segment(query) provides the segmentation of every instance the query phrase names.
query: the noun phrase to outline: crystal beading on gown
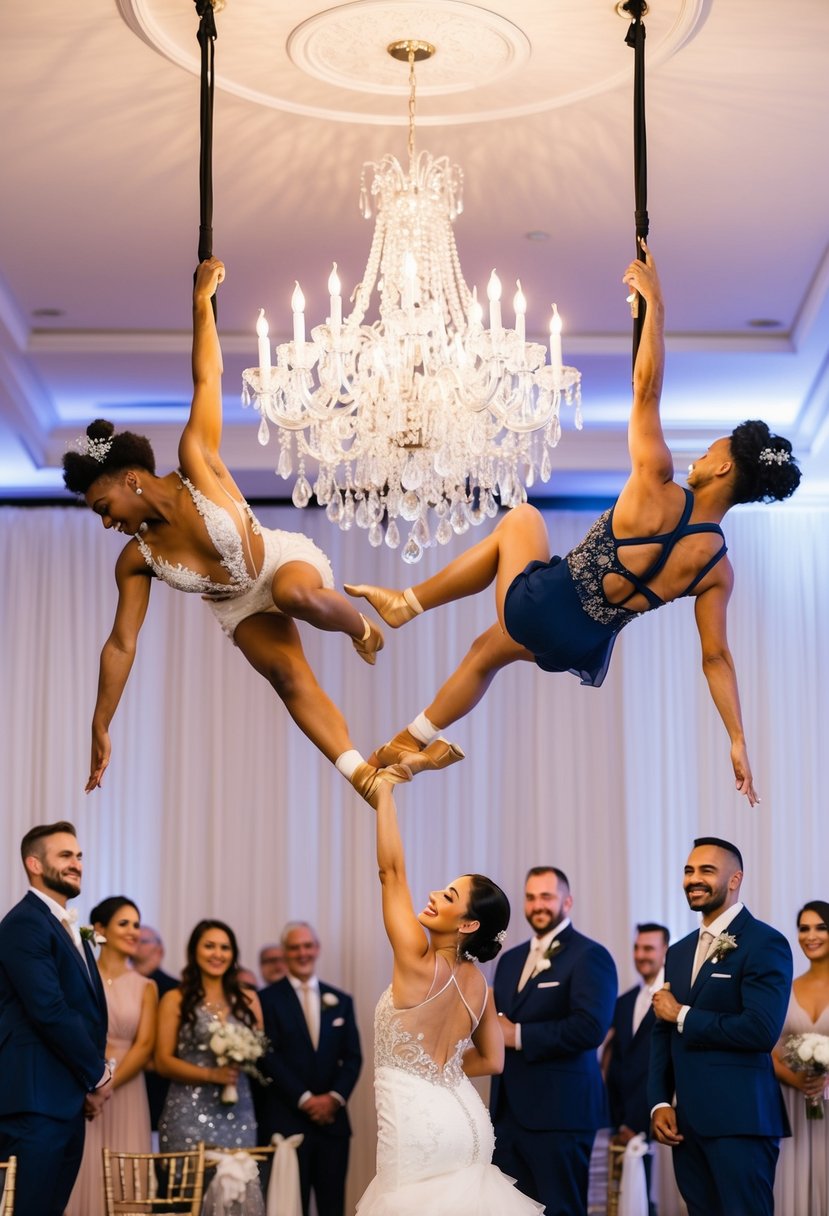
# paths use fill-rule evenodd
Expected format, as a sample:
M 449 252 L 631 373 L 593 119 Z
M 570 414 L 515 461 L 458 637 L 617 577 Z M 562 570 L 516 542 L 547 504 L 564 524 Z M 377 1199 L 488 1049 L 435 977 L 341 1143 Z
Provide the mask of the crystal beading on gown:
M 256 1143 L 256 1124 L 249 1078 L 241 1072 L 237 1081 L 238 1101 L 233 1104 L 223 1104 L 220 1097 L 223 1086 L 211 1083 L 201 1084 L 171 1081 L 159 1124 L 159 1147 L 162 1152 L 192 1149 L 202 1140 L 207 1146 L 231 1149 L 253 1147 Z M 209 1046 L 210 1026 L 216 1016 L 202 1006 L 197 1010 L 195 1023 L 184 1024 L 179 1031 L 176 1055 L 184 1061 L 202 1068 L 215 1068 L 218 1062 Z M 231 1024 L 238 1020 L 229 1015 L 226 1020 Z
M 377 1174 L 357 1206 L 358 1216 L 438 1216 L 475 1212 L 475 1216 L 538 1216 L 544 1208 L 518 1191 L 509 1179 L 491 1164 L 494 1136 L 489 1114 L 463 1068 L 463 1060 L 481 1016 L 472 1010 L 458 982 L 456 972 L 436 955 L 435 976 L 426 1000 L 409 1009 L 394 1008 L 391 987 L 380 997 L 375 1014 L 375 1093 L 378 1123 Z M 452 1042 L 459 1002 L 468 1013 L 468 1034 Z M 475 972 L 481 988 L 477 1001 L 483 1012 L 487 985 L 481 973 Z M 449 972 L 442 986 L 438 987 L 440 969 Z

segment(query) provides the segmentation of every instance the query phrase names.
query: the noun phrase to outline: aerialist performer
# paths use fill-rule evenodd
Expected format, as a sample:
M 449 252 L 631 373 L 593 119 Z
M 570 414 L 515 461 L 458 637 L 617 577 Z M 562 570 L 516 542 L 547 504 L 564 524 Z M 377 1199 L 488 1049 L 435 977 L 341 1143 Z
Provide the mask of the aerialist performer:
M 383 644 L 382 634 L 335 587 L 328 557 L 302 534 L 266 529 L 259 524 L 221 458 L 222 403 L 221 386 L 222 360 L 211 299 L 226 274 L 222 262 L 212 257 L 199 264 L 194 285 L 192 366 L 194 389 L 189 418 L 179 441 L 179 469 L 161 477 L 155 475 L 155 458 L 148 439 L 127 431 L 115 433 L 111 422 L 92 422 L 78 450 L 63 455 L 64 483 L 100 516 L 104 527 L 130 536 L 115 565 L 118 603 L 113 627 L 101 653 L 98 689 L 92 724 L 91 766 L 86 791 L 99 787 L 111 753 L 109 726 L 129 676 L 154 576 L 177 590 L 201 593 L 226 632 L 254 669 L 269 681 L 300 728 L 366 800 L 375 803 L 379 782 L 403 782 L 424 768 L 439 769 L 463 757 L 461 750 L 441 739 L 423 751 L 420 744 L 386 754 L 382 771 L 366 763 L 354 747 L 343 715 L 319 686 L 303 652 L 295 619 L 349 636 L 360 656 L 372 665 Z
M 655 263 L 642 241 L 646 261 L 632 261 L 622 280 L 646 300 L 647 310 L 634 369 L 633 398 L 628 431 L 631 472 L 614 506 L 599 517 L 579 544 L 565 558 L 551 557 L 543 516 L 527 503 L 508 512 L 491 534 L 423 583 L 399 592 L 367 585 L 344 586 L 348 594 L 365 597 L 389 626 L 396 629 L 424 611 L 479 592 L 494 581 L 498 622 L 480 636 L 429 706 L 387 746 L 400 755 L 404 748 L 428 746 L 437 735 L 476 706 L 498 670 L 518 660 L 534 661 L 543 671 L 576 673 L 585 684 L 598 688 L 606 675 L 617 633 L 634 618 L 683 596 L 693 596 L 705 678 L 729 736 L 736 787 L 754 805 L 757 801 L 744 737 L 735 667 L 726 637 L 726 613 L 734 577 L 719 522 L 735 503 L 783 500 L 796 490 L 801 475 L 788 440 L 771 434 L 763 421 L 744 421 L 728 436 L 717 439 L 690 467 L 686 489 L 673 481 L 673 459 L 664 439 L 659 411 L 664 365 L 664 305 Z

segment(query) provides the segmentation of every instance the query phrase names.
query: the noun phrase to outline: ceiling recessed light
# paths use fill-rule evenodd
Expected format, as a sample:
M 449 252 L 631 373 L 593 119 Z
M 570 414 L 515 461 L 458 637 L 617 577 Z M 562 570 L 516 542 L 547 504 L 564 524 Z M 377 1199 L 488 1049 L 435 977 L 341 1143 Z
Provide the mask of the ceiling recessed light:
M 525 234 L 525 238 L 530 241 L 539 242 L 545 241 L 550 239 L 550 233 L 543 230 L 531 230 Z
M 65 315 L 64 309 L 50 307 L 33 309 L 31 315 L 37 318 L 57 318 Z
M 747 321 L 747 326 L 758 329 L 770 329 L 782 327 L 782 322 L 778 320 L 769 318 L 754 318 Z

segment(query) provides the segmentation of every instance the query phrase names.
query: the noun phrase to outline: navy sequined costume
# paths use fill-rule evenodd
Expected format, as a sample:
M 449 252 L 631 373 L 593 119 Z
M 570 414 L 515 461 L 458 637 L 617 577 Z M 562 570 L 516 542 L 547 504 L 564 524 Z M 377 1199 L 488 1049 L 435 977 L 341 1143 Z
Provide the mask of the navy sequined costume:
M 616 539 L 612 529 L 615 504 L 598 518 L 581 542 L 564 558 L 555 555 L 549 562 L 533 561 L 515 578 L 507 591 L 504 608 L 505 624 L 510 637 L 534 654 L 537 665 L 548 672 L 568 671 L 580 677 L 583 684 L 599 688 L 607 674 L 615 639 L 623 627 L 643 613 L 624 607 L 634 595 L 640 594 L 647 600 L 646 612 L 662 606 L 665 602 L 647 585 L 664 567 L 677 542 L 685 536 L 703 532 L 717 533 L 722 539 L 721 546 L 677 598 L 689 595 L 727 552 L 721 528 L 715 523 L 688 523 L 693 507 L 693 494 L 685 488 L 685 508 L 673 531 L 652 536 Z M 660 544 L 662 550 L 648 569 L 638 576 L 623 565 L 618 554 L 619 547 Z M 629 594 L 618 603 L 611 603 L 604 594 L 603 577 L 614 572 L 632 584 Z

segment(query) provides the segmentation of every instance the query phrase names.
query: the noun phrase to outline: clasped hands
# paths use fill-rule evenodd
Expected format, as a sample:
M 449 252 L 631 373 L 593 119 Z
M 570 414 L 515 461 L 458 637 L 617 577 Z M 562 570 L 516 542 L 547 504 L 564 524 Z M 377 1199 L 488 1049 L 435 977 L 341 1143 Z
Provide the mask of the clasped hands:
M 304 1113 L 315 1123 L 319 1125 L 332 1124 L 340 1107 L 339 1101 L 330 1093 L 310 1095 L 300 1106 L 300 1110 Z
M 106 1102 L 112 1097 L 112 1084 L 110 1079 L 105 1084 L 87 1094 L 84 1100 L 83 1111 L 84 1116 L 87 1121 L 91 1121 L 100 1115 Z

